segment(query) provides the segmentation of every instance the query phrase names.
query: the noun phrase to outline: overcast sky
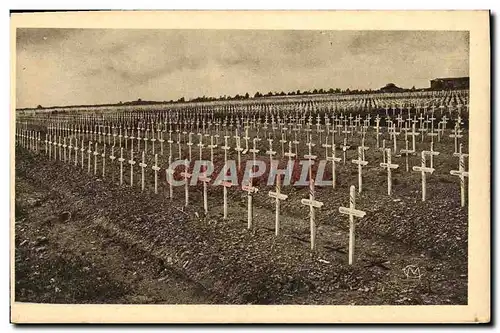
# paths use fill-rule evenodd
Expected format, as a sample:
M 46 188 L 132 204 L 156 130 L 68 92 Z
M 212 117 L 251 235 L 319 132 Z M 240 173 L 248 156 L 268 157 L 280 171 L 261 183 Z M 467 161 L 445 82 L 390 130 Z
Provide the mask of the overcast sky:
M 428 87 L 430 79 L 438 77 L 469 76 L 469 40 L 467 32 L 344 31 L 281 31 L 247 30 L 134 30 L 112 29 L 17 29 L 17 95 L 17 108 L 42 106 L 111 103 L 141 99 L 146 100 L 165 100 L 203 96 L 215 96 L 274 91 L 310 90 L 324 88 L 377 89 L 390 82 L 402 87 Z

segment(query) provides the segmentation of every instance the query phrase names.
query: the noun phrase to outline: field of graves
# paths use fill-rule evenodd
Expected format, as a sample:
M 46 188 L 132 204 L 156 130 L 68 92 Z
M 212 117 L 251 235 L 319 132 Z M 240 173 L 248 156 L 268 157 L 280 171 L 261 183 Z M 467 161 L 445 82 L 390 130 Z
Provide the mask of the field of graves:
M 16 223 L 16 300 L 64 303 L 185 303 L 278 304 L 467 304 L 467 223 L 468 91 L 446 91 L 363 95 L 335 95 L 299 100 L 256 100 L 176 104 L 146 107 L 82 108 L 60 112 L 40 110 L 18 112 L 16 119 Z

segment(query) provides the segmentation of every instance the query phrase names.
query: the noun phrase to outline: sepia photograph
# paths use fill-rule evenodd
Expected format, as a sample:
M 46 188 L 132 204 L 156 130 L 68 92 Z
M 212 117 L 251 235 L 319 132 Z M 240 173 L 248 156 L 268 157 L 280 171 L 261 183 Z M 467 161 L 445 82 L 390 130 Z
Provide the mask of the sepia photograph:
M 489 321 L 489 190 L 489 104 L 489 13 L 485 11 L 455 13 L 451 12 L 375 12 L 271 13 L 231 12 L 107 13 L 83 13 L 21 14 L 11 17 L 12 57 L 11 262 L 11 301 L 13 322 L 58 322 L 65 309 L 81 310 L 81 321 L 107 322 L 105 314 L 125 306 L 159 313 L 129 318 L 135 322 L 364 322 L 365 314 L 375 321 L 387 322 L 391 317 L 372 318 L 377 311 L 407 311 L 394 321 L 425 321 L 423 313 L 433 322 Z M 113 15 L 107 24 L 97 25 L 99 15 Z M 179 317 L 161 312 L 163 307 L 184 313 Z M 335 306 L 341 306 L 346 315 L 330 316 Z M 129 321 L 115 312 L 108 321 Z M 311 305 L 320 307 L 323 314 L 312 315 Z M 385 14 L 387 27 L 374 24 Z M 288 317 L 272 313 L 291 310 Z M 403 27 L 404 15 L 408 15 L 408 28 Z M 306 23 L 296 23 L 300 14 Z

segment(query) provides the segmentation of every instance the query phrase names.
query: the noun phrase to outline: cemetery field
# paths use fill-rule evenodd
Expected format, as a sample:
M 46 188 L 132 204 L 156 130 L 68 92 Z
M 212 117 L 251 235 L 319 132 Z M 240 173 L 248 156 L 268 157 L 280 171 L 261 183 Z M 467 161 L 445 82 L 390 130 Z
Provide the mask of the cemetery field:
M 252 184 L 260 190 L 253 195 L 253 228 L 247 229 L 247 192 L 236 186 L 228 189 L 228 217 L 224 220 L 222 186 L 208 185 L 208 215 L 203 212 L 203 185 L 189 186 L 189 205 L 185 207 L 184 186 L 174 187 L 174 197 L 170 198 L 164 168 L 158 172 L 158 194 L 154 193 L 153 171 L 146 170 L 145 190 L 141 192 L 141 170 L 136 166 L 133 188 L 129 183 L 129 164 L 125 167 L 123 186 L 119 184 L 117 165 L 107 164 L 104 174 L 87 172 L 87 156 L 83 167 L 48 158 L 45 152 L 35 153 L 20 146 L 16 148 L 16 300 L 64 303 L 165 303 L 292 304 L 467 304 L 467 206 L 461 208 L 459 180 L 448 171 L 458 169 L 458 159 L 454 155 L 454 144 L 449 129 L 440 141 L 434 140 L 434 173 L 427 176 L 427 201 L 421 201 L 421 172 L 412 171 L 412 166 L 420 166 L 420 151 L 429 149 L 430 141 L 416 139 L 416 154 L 408 155 L 409 171 L 405 170 L 405 155 L 391 159 L 400 166 L 392 171 L 392 195 L 387 195 L 387 169 L 381 168 L 382 152 L 376 149 L 375 137 L 368 135 L 364 142 L 367 165 L 363 167 L 363 191 L 358 194 L 358 166 L 350 162 L 357 157 L 357 147 L 362 144 L 360 135 L 349 136 L 345 165 L 342 160 L 336 163 L 337 186 L 316 186 L 315 198 L 324 204 L 316 212 L 316 251 L 310 251 L 309 207 L 301 204 L 301 199 L 308 198 L 309 187 L 283 185 L 280 192 L 289 196 L 281 202 L 280 236 L 275 236 L 275 200 L 267 194 L 276 187 L 266 185 L 268 172 L 254 179 Z M 363 218 L 356 218 L 355 265 L 348 265 L 349 217 L 339 213 L 339 207 L 349 205 L 349 188 L 356 185 L 356 208 L 367 213 Z M 262 137 L 257 158 L 269 165 L 268 141 Z M 324 138 L 313 137 L 316 146 L 310 152 L 325 160 Z M 219 147 L 213 154 L 216 169 L 224 163 L 224 152 Z M 302 136 L 297 153 L 301 157 L 309 153 Z M 274 135 L 273 149 L 282 156 L 279 135 Z M 323 179 L 332 180 L 331 161 L 326 166 Z M 336 157 L 344 158 L 338 134 Z M 146 159 L 149 168 L 155 163 L 151 150 Z M 386 133 L 380 140 L 386 139 L 386 147 L 392 147 L 391 137 Z M 237 160 L 237 153 L 231 148 L 226 158 Z M 253 155 L 247 153 L 240 156 L 242 164 Z M 188 146 L 182 145 L 181 156 L 188 156 Z M 280 168 L 286 168 L 286 158 L 280 156 Z M 300 173 L 298 166 L 291 177 L 296 180 Z M 192 147 L 193 160 L 197 159 L 197 148 Z M 208 159 L 209 150 L 205 148 L 203 158 Z M 468 142 L 466 132 L 460 142 Z M 181 167 L 173 175 L 179 179 Z M 404 148 L 399 137 L 398 149 Z

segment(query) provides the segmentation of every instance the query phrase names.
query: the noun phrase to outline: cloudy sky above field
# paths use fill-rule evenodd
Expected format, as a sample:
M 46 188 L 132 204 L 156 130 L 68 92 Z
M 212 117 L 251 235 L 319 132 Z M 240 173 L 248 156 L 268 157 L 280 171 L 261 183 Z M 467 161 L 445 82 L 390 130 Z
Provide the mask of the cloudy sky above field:
M 167 30 L 77 29 L 18 29 L 16 39 L 17 48 L 16 69 L 16 86 L 17 108 L 42 106 L 111 103 L 140 99 L 147 100 L 166 100 L 204 96 L 215 96 L 274 91 L 310 90 L 324 88 L 377 89 L 391 82 L 403 87 L 428 87 L 430 79 L 438 77 L 469 76 L 469 41 L 468 32 L 342 31 Z

